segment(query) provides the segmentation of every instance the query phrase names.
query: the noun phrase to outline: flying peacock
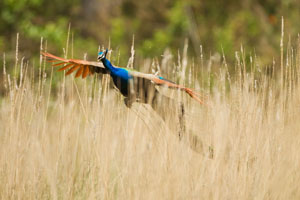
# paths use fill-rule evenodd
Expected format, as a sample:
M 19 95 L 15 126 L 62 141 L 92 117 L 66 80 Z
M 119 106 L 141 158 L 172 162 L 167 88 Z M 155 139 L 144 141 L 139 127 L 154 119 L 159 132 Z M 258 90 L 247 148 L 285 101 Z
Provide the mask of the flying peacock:
M 109 50 L 107 49 L 98 53 L 98 62 L 74 59 L 66 59 L 42 51 L 42 55 L 46 57 L 49 62 L 53 62 L 53 66 L 62 66 L 58 71 L 69 70 L 65 73 L 68 75 L 76 71 L 75 77 L 80 77 L 84 78 L 95 73 L 108 74 L 111 76 L 114 84 L 125 98 L 124 99 L 125 104 L 129 109 L 133 103 L 136 102 L 149 104 L 165 121 L 166 119 L 166 114 L 171 112 L 166 109 L 171 109 L 172 116 L 174 117 L 174 113 L 178 114 L 179 133 L 178 134 L 180 140 L 185 132 L 184 111 L 183 103 L 178 103 L 171 98 L 159 93 L 155 86 L 163 86 L 184 91 L 190 96 L 203 105 L 204 103 L 201 98 L 202 95 L 189 88 L 177 84 L 158 75 L 144 73 L 135 71 L 130 69 L 113 66 L 106 56 Z

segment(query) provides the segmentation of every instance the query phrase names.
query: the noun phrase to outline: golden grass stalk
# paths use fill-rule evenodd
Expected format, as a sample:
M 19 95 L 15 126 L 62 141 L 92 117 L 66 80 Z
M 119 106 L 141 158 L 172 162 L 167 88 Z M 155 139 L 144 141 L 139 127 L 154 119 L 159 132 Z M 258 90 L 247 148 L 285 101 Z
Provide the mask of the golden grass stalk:
M 202 86 L 208 85 L 210 89 L 209 107 L 204 107 L 193 101 L 189 101 L 183 93 L 182 100 L 186 106 L 186 139 L 180 142 L 172 128 L 178 125 L 172 117 L 173 110 L 168 110 L 169 116 L 167 124 L 149 106 L 135 103 L 131 110 L 124 106 L 119 93 L 109 87 L 108 77 L 101 80 L 75 80 L 71 77 L 63 78 L 62 85 L 57 88 L 51 88 L 52 77 L 57 74 L 44 75 L 47 71 L 41 68 L 38 80 L 31 75 L 28 64 L 21 68 L 22 80 L 18 88 L 7 72 L 3 74 L 9 85 L 0 105 L 0 199 L 300 199 L 300 148 L 300 113 L 298 108 L 300 104 L 299 67 L 299 48 L 291 53 L 288 70 L 289 87 L 281 87 L 281 73 L 278 79 L 265 73 L 258 66 L 256 56 L 247 64 L 243 50 L 237 54 L 237 78 L 229 75 L 228 65 L 223 52 L 223 62 L 216 71 L 212 58 L 206 62 L 201 52 L 200 63 L 194 63 L 195 68 L 209 65 L 209 70 L 197 70 L 202 77 L 209 76 L 206 81 L 197 79 L 197 76 L 188 76 L 194 78 L 190 83 Z M 164 65 L 181 66 L 187 71 L 192 65 L 188 57 L 184 56 L 176 63 L 171 59 L 160 65 L 161 69 L 166 69 Z M 192 150 L 193 144 L 199 153 Z M 169 95 L 177 95 L 176 91 Z M 213 153 L 213 158 L 208 157 Z

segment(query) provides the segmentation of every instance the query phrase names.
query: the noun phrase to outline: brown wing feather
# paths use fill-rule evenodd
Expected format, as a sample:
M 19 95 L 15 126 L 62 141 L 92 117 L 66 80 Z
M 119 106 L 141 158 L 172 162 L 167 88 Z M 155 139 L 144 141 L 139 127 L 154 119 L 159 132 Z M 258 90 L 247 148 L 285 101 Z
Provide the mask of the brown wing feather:
M 68 68 L 73 66 L 75 64 L 71 63 L 69 64 L 68 64 L 65 66 L 59 69 L 58 71 L 62 71 L 68 69 Z
M 67 63 L 65 62 L 60 62 L 52 65 L 53 67 L 58 66 L 65 64 Z M 55 62 L 56 62 L 56 61 L 55 60 Z
M 83 75 L 82 73 L 82 78 L 86 78 L 88 76 L 89 72 L 89 70 L 88 66 L 85 65 L 84 68 Z
M 77 78 L 77 77 L 81 76 L 82 73 L 84 68 L 83 67 L 81 64 L 80 67 L 76 73 L 75 77 Z
M 68 71 L 66 74 L 66 76 L 70 74 L 80 67 L 80 65 L 76 65 L 74 66 L 70 69 Z

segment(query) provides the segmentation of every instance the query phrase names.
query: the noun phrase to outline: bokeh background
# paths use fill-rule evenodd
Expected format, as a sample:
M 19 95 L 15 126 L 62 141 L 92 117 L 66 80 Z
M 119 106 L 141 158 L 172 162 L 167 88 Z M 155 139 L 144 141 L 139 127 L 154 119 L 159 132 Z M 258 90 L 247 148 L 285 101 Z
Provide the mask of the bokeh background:
M 150 57 L 161 55 L 165 48 L 170 47 L 174 52 L 182 47 L 184 39 L 188 37 L 190 44 L 190 54 L 199 54 L 199 46 L 203 45 L 205 52 L 220 52 L 223 48 L 225 53 L 230 56 L 243 45 L 250 51 L 255 51 L 272 57 L 278 52 L 281 23 L 281 15 L 285 20 L 285 27 L 288 33 L 295 35 L 299 32 L 300 22 L 300 2 L 295 0 L 278 1 L 274 0 L 245 0 L 241 1 L 229 0 L 225 1 L 213 0 L 209 1 L 193 0 L 152 0 L 146 1 L 124 0 L 54 0 L 50 1 L 42 0 L 0 0 L 0 34 L 0 51 L 10 52 L 15 50 L 16 32 L 20 32 L 20 50 L 27 56 L 37 53 L 41 37 L 47 40 L 49 49 L 55 53 L 60 52 L 65 45 L 67 36 L 68 25 L 71 24 L 71 30 L 74 34 L 74 47 L 94 55 L 99 45 L 107 45 L 110 38 L 112 48 L 119 48 L 123 54 L 129 53 L 133 35 L 135 36 L 135 47 L 138 52 L 137 56 Z

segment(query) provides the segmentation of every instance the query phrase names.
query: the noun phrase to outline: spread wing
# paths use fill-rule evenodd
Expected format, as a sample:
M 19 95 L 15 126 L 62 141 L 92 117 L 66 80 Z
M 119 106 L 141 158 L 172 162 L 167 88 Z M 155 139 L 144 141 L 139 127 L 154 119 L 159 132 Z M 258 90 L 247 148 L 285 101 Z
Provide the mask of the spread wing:
M 85 78 L 89 75 L 93 75 L 95 73 L 99 73 L 106 74 L 110 72 L 104 67 L 102 63 L 98 62 L 89 61 L 74 59 L 65 59 L 45 52 L 41 52 L 42 55 L 46 58 L 48 62 L 52 62 L 52 66 L 54 67 L 58 66 L 62 67 L 57 71 L 69 70 L 65 73 L 68 75 L 76 71 L 76 73 L 75 77 L 83 76 L 81 78 Z M 130 74 L 135 77 L 144 79 L 149 80 L 154 84 L 161 86 L 165 86 L 169 88 L 178 89 L 184 91 L 190 96 L 202 104 L 205 104 L 202 99 L 204 99 L 202 95 L 189 88 L 179 85 L 162 77 L 156 75 L 143 73 L 135 71 L 129 71 Z
M 179 85 L 162 77 L 152 74 L 148 74 L 134 71 L 130 71 L 130 73 L 132 76 L 141 78 L 149 80 L 153 83 L 160 86 L 165 86 L 172 89 L 178 89 L 184 91 L 190 96 L 200 103 L 203 104 L 207 104 L 202 100 L 206 98 L 204 97 L 203 96 L 203 95 L 195 91 L 194 90 L 181 85 Z
M 48 62 L 52 62 L 52 66 L 54 67 L 58 66 L 62 67 L 57 71 L 69 70 L 65 74 L 68 75 L 76 71 L 76 73 L 75 77 L 83 76 L 81 78 L 85 78 L 89 75 L 93 75 L 94 73 L 98 73 L 107 74 L 108 72 L 101 62 L 97 62 L 89 61 L 74 59 L 65 59 L 45 52 L 41 52 L 42 55 L 46 58 Z

